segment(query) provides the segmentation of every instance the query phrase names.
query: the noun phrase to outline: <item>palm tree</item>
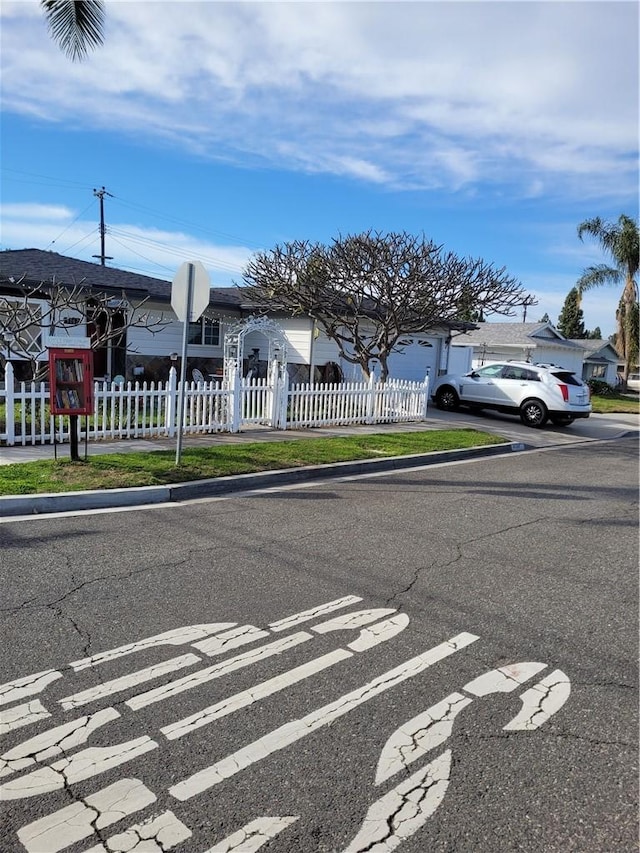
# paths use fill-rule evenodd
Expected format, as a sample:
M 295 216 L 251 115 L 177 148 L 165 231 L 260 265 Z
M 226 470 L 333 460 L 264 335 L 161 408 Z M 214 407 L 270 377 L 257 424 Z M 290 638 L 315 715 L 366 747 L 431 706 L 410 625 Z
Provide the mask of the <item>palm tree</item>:
M 40 0 L 51 37 L 72 61 L 81 60 L 86 57 L 88 51 L 103 44 L 104 21 L 105 17 L 103 0 Z
M 577 227 L 578 237 L 582 240 L 585 233 L 597 239 L 604 253 L 612 260 L 613 265 L 600 264 L 588 267 L 578 280 L 577 285 L 580 295 L 585 291 L 608 284 L 623 285 L 623 290 L 616 314 L 617 324 L 616 347 L 624 364 L 623 382 L 626 382 L 630 369 L 636 367 L 638 360 L 638 335 L 639 315 L 637 274 L 640 262 L 640 244 L 638 222 L 623 214 L 616 223 L 605 222 L 599 216 L 584 221 Z

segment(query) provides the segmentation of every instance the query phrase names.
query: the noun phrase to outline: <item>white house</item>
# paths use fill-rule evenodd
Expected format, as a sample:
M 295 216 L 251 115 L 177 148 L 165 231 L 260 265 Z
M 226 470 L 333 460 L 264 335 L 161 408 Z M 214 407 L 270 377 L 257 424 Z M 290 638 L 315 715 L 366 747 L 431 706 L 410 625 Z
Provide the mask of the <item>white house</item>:
M 470 348 L 472 355 L 472 367 L 475 368 L 492 361 L 512 360 L 556 364 L 582 376 L 586 341 L 572 341 L 567 339 L 550 323 L 542 323 L 482 322 L 473 330 L 455 336 L 452 341 L 452 348 Z
M 171 282 L 35 249 L 0 251 L 0 300 L 16 301 L 28 290 L 31 302 L 46 310 L 48 293 L 54 284 L 77 285 L 111 296 L 116 318 L 123 330 L 120 338 L 94 350 L 94 376 L 110 378 L 121 374 L 125 379 L 166 380 L 172 363 L 182 351 L 183 326 L 171 309 Z M 253 313 L 252 306 L 246 302 L 242 287 L 211 288 L 209 305 L 199 321 L 189 325 L 187 356 L 189 378 L 195 368 L 207 378 L 222 375 L 225 331 Z M 286 340 L 288 373 L 294 382 L 308 381 L 310 376 L 330 381 L 341 377 L 359 377 L 358 368 L 341 359 L 335 342 L 327 337 L 310 317 L 293 317 L 275 312 L 268 316 L 280 326 Z M 453 369 L 470 370 L 469 350 L 455 350 L 450 347 L 453 324 L 424 334 L 404 339 L 388 361 L 391 378 L 422 381 L 427 374 L 433 377 Z M 31 340 L 23 345 L 23 351 L 0 333 L 0 352 L 13 361 L 17 377 L 27 379 L 27 349 L 44 362 L 47 357 L 40 328 L 35 328 Z M 52 318 L 49 331 L 70 336 L 90 337 L 100 322 L 99 316 L 91 320 L 76 311 L 67 310 Z M 268 347 L 264 335 L 255 330 L 244 338 L 244 359 L 252 355 L 258 360 L 261 370 L 265 370 Z M 145 300 L 136 311 L 162 319 L 162 327 L 153 334 L 142 326 L 130 326 L 131 307 Z

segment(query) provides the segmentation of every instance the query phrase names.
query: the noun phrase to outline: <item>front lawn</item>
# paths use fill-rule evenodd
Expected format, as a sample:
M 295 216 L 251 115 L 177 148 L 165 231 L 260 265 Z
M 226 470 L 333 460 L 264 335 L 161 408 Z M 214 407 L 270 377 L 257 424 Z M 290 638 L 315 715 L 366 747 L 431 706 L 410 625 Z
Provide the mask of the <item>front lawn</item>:
M 637 396 L 626 395 L 614 393 L 612 396 L 602 396 L 593 394 L 591 400 L 593 412 L 601 414 L 605 413 L 610 414 L 616 413 L 633 414 L 640 414 L 640 398 Z
M 284 440 L 233 445 L 215 445 L 205 448 L 186 448 L 181 455 L 181 466 L 175 467 L 175 451 L 138 452 L 89 456 L 87 461 L 45 460 L 0 466 L 0 495 L 13 495 L 159 485 L 225 476 L 322 464 L 443 451 L 505 443 L 505 438 L 470 429 L 453 429 L 400 433 L 370 434 L 358 436 Z

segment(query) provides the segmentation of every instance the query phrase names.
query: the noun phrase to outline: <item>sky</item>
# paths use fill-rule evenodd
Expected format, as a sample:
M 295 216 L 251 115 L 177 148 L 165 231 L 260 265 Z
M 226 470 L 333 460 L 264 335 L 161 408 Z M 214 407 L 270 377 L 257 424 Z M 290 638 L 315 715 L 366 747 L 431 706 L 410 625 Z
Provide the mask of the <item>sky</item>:
M 527 321 L 557 320 L 566 296 L 586 266 L 607 261 L 595 241 L 577 239 L 577 224 L 595 216 L 614 222 L 621 213 L 638 218 L 639 3 L 613 0 L 446 0 L 442 2 L 314 2 L 215 2 L 106 0 L 105 44 L 74 64 L 52 43 L 37 0 L 3 0 L 1 7 L 1 147 L 0 249 L 38 248 L 94 262 L 100 252 L 98 195 L 103 186 L 107 264 L 171 281 L 183 260 L 202 260 L 215 287 L 242 283 L 242 271 L 252 254 L 298 238 L 328 243 L 335 237 L 367 230 L 421 234 L 461 256 L 480 257 L 515 276 L 538 303 L 528 308 Z M 582 303 L 586 328 L 600 327 L 604 337 L 614 332 L 619 289 L 603 288 L 586 293 Z

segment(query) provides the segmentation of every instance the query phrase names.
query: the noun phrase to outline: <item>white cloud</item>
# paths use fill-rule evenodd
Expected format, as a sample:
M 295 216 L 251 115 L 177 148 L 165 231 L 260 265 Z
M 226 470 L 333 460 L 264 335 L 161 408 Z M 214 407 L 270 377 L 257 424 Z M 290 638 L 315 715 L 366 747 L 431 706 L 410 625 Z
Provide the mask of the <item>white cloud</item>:
M 44 220 L 50 222 L 62 222 L 69 221 L 73 215 L 71 209 L 62 205 L 50 205 L 34 203 L 16 203 L 14 204 L 0 204 L 0 217 L 3 221 L 6 219 L 23 220 L 33 220 L 37 221 Z
M 121 2 L 107 4 L 107 44 L 81 65 L 70 63 L 50 41 L 34 4 L 3 3 L 3 96 L 6 109 L 59 121 L 160 137 L 213 157 L 250 157 L 283 167 L 329 172 L 396 186 L 465 188 L 480 182 L 509 185 L 524 195 L 539 191 L 636 195 L 638 124 L 637 4 L 614 2 L 237 3 Z

